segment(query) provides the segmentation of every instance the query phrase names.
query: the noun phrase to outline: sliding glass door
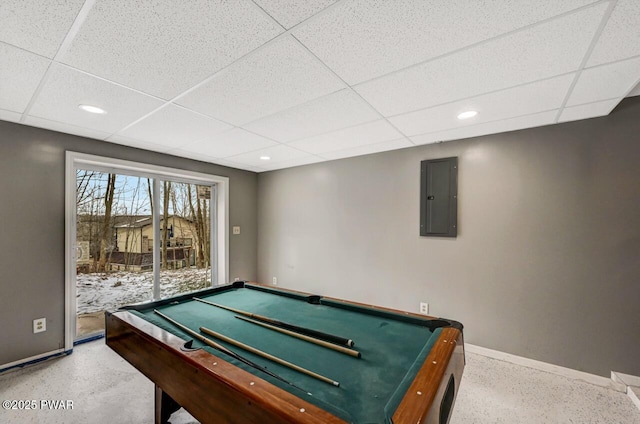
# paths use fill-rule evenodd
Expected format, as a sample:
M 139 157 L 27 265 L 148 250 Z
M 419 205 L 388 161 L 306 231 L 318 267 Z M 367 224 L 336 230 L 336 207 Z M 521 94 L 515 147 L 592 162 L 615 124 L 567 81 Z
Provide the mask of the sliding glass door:
M 67 229 L 68 236 L 73 235 L 68 270 L 68 293 L 68 303 L 73 303 L 74 317 L 75 331 L 70 331 L 74 340 L 90 338 L 104 333 L 104 312 L 130 304 L 155 300 L 203 289 L 225 281 L 226 255 L 226 237 L 220 237 L 220 231 L 226 232 L 226 195 L 226 179 L 198 174 L 196 179 L 190 172 L 186 177 L 173 170 L 162 172 L 155 168 L 149 171 L 114 166 L 121 162 L 105 166 L 76 159 L 73 165 L 74 180 L 72 190 L 74 194 L 71 227 Z M 219 201 L 225 203 L 224 208 L 219 207 Z

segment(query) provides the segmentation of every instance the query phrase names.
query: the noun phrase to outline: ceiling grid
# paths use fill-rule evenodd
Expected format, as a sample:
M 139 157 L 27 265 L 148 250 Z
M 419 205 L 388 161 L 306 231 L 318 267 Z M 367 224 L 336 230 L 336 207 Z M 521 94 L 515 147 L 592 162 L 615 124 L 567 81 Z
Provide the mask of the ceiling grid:
M 354 156 L 608 115 L 624 97 L 640 93 L 640 2 L 636 0 L 494 0 L 481 2 L 424 0 L 237 0 L 195 0 L 188 5 L 169 0 L 131 2 L 127 0 L 61 0 L 54 2 L 3 0 L 0 4 L 0 119 L 233 167 L 261 172 Z M 78 108 L 81 104 L 101 108 L 106 113 L 92 114 Z M 478 112 L 471 119 L 459 120 L 458 114 L 470 111 Z

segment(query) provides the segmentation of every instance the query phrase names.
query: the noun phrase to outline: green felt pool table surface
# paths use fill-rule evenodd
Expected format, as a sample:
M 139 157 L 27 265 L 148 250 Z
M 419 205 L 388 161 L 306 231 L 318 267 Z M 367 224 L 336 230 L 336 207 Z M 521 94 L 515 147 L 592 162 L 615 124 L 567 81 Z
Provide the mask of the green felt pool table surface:
M 361 357 L 357 358 L 238 319 L 237 313 L 193 300 L 190 295 L 127 308 L 128 312 L 185 341 L 194 340 L 192 347 L 201 349 L 323 410 L 345 422 L 364 423 L 391 423 L 410 387 L 423 367 L 427 358 L 442 335 L 443 330 L 462 329 L 457 322 L 438 320 L 331 299 L 258 285 L 239 283 L 196 293 L 197 298 L 320 331 L 352 339 Z M 287 384 L 199 341 L 155 312 L 156 310 L 194 331 L 199 332 L 199 327 L 205 327 L 287 361 L 339 382 L 340 386 L 336 387 L 222 341 L 213 339 L 218 343 L 278 375 L 295 386 Z

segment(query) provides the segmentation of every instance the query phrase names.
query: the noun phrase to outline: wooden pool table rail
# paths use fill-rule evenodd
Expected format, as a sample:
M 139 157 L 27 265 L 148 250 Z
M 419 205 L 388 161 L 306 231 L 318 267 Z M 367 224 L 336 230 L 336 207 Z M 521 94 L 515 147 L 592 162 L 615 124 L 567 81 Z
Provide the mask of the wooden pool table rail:
M 346 422 L 319 408 L 224 360 L 201 349 L 190 351 L 182 351 L 185 341 L 129 312 L 106 313 L 106 344 L 130 363 L 203 424 L 208 423 L 255 423 L 276 424 L 280 423 L 331 424 L 342 424 Z

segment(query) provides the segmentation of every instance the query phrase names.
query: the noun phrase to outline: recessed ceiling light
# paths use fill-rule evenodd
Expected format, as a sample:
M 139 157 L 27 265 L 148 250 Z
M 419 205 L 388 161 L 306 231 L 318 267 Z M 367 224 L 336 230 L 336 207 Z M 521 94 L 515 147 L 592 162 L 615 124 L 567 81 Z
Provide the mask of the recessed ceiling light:
M 477 111 L 470 110 L 470 111 L 463 112 L 458 115 L 457 118 L 461 120 L 468 119 L 473 117 L 477 115 Z
M 108 113 L 105 110 L 95 106 L 90 105 L 80 104 L 78 107 L 84 111 L 96 114 L 104 114 Z
M 270 160 L 271 158 L 268 156 L 261 156 L 260 159 L 266 161 Z

